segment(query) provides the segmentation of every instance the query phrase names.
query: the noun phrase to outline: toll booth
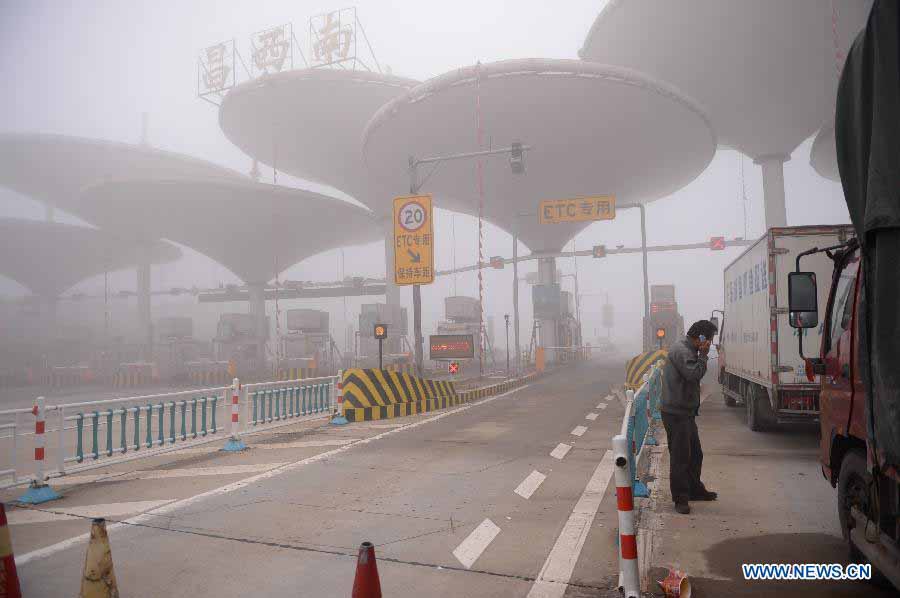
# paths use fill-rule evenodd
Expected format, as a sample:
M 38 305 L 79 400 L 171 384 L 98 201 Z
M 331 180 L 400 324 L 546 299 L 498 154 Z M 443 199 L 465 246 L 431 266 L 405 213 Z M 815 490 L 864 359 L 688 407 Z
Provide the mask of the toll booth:
M 235 375 L 239 377 L 262 375 L 266 370 L 266 362 L 260 362 L 259 356 L 265 354 L 264 350 L 268 339 L 269 322 L 267 317 L 264 329 L 264 337 L 260 338 L 255 315 L 247 313 L 227 313 L 221 315 L 218 323 L 216 336 L 213 340 L 214 356 L 214 361 L 218 363 L 229 363 L 234 364 Z
M 387 356 L 404 356 L 413 352 L 408 340 L 408 325 L 407 310 L 399 306 L 378 303 L 362 305 L 359 320 L 359 329 L 355 360 L 359 367 L 378 367 L 379 342 L 374 336 L 374 324 L 385 324 L 387 328 L 387 338 L 383 342 L 382 352 L 385 357 L 385 364 L 389 363 Z
M 481 350 L 481 317 L 478 299 L 465 296 L 450 296 L 445 298 L 445 321 L 439 322 L 436 327 L 436 333 L 429 341 L 429 357 L 439 369 L 446 369 L 451 361 L 459 364 L 459 375 L 477 374 L 480 370 Z M 491 354 L 493 335 L 487 334 L 484 339 L 486 356 Z M 492 320 L 484 329 L 489 332 L 492 328 Z
M 212 344 L 193 338 L 193 320 L 189 317 L 165 317 L 157 320 L 154 326 L 155 333 L 155 340 L 153 348 L 153 362 L 157 364 L 160 380 L 166 382 L 182 382 L 190 379 L 194 368 L 188 367 L 189 363 L 212 360 Z
M 329 320 L 329 312 L 311 309 L 292 309 L 286 311 L 285 316 L 287 332 L 281 335 L 279 342 L 279 356 L 278 377 L 282 379 L 299 379 L 334 374 L 338 368 L 339 357 L 336 353 L 336 347 L 330 333 Z
M 683 316 L 679 312 L 675 294 L 675 285 L 651 285 L 650 290 L 650 316 L 644 319 L 644 351 L 668 348 L 671 344 L 681 339 L 685 333 Z

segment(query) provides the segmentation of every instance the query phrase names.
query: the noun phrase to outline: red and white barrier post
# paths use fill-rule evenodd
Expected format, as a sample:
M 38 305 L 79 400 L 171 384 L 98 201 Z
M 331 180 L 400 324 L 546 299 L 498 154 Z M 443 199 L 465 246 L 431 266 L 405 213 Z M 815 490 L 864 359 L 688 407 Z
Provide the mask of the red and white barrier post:
M 35 418 L 34 452 L 35 468 L 35 475 L 26 493 L 19 497 L 18 502 L 30 504 L 38 504 L 59 498 L 59 494 L 46 483 L 45 464 L 45 455 L 46 409 L 44 397 L 37 397 L 32 412 Z M 62 446 L 57 450 L 63 450 Z
M 226 443 L 222 450 L 229 452 L 238 452 L 246 449 L 247 447 L 240 437 L 240 400 L 241 386 L 238 378 L 234 378 L 231 387 L 231 402 L 232 406 L 231 415 L 231 437 Z
M 623 589 L 625 598 L 640 598 L 640 580 L 638 567 L 636 534 L 633 509 L 633 498 L 629 465 L 629 449 L 626 437 L 622 435 L 616 435 L 612 442 L 615 461 L 615 473 L 617 504 L 619 527 L 619 549 L 620 585 Z
M 343 392 L 343 370 L 338 370 L 335 386 L 335 400 L 333 417 L 331 421 L 332 425 L 344 425 L 349 423 L 344 415 L 343 406 L 344 397 Z

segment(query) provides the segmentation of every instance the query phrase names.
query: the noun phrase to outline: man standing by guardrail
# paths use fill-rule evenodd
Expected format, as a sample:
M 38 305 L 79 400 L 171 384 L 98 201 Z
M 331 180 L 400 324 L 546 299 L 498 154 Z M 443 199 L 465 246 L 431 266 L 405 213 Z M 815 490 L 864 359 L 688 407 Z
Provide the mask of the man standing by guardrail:
M 670 489 L 676 512 L 683 514 L 690 514 L 689 500 L 700 501 L 710 501 L 717 499 L 717 494 L 706 489 L 701 479 L 703 454 L 695 419 L 699 412 L 700 400 L 700 383 L 707 370 L 708 354 L 712 340 L 718 328 L 709 320 L 699 320 L 691 326 L 685 338 L 673 344 L 669 349 L 663 373 L 663 389 L 660 408 L 667 436 L 670 461 Z

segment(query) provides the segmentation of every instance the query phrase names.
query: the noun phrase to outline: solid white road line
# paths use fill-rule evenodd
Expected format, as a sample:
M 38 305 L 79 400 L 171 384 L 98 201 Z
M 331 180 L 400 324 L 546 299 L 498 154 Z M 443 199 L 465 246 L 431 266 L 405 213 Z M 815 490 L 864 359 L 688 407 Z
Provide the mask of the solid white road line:
M 572 435 L 579 437 L 583 435 L 587 430 L 587 426 L 576 426 L 571 432 Z
M 535 470 L 531 472 L 528 477 L 526 477 L 514 491 L 517 494 L 525 499 L 529 499 L 535 491 L 536 491 L 546 478 L 547 476 Z
M 101 517 L 115 518 L 147 511 L 164 505 L 174 501 L 175 499 L 168 500 L 144 501 L 65 507 L 57 507 L 39 511 L 26 508 L 16 508 L 7 513 L 9 525 L 17 525 Z
M 192 468 L 184 469 L 154 470 L 144 470 L 122 474 L 104 474 L 77 476 L 63 476 L 53 481 L 55 485 L 68 485 L 81 484 L 107 480 L 116 482 L 125 481 L 146 480 L 190 477 L 253 474 L 268 471 L 287 464 L 284 462 L 271 463 Z
M 529 388 L 533 385 L 527 384 L 502 394 L 460 406 L 451 410 L 386 431 L 352 444 L 347 445 L 290 463 L 274 470 L 267 471 L 199 494 L 167 504 L 122 522 L 108 526 L 107 531 L 113 531 L 135 525 L 156 522 L 158 517 L 168 515 L 176 511 L 218 496 L 229 494 L 258 483 L 293 471 L 310 464 L 329 459 L 357 446 L 365 445 L 405 430 L 413 429 L 467 410 L 503 399 Z M 88 541 L 90 534 L 84 533 L 16 557 L 16 564 L 21 566 L 33 560 L 43 558 L 73 547 L 80 546 Z
M 597 512 L 602 501 L 614 469 L 614 459 L 611 451 L 606 451 L 557 539 L 528 595 L 528 598 L 562 598 L 565 592 Z
M 466 569 L 470 569 L 475 562 L 501 531 L 490 519 L 485 519 L 452 553 L 457 559 Z
M 603 410 L 601 409 L 606 409 L 608 405 L 607 403 L 602 403 L 597 405 L 597 408 Z
M 592 413 L 587 414 L 585 418 L 586 419 L 590 421 L 593 421 L 597 419 L 599 414 L 594 412 L 590 412 Z
M 572 447 L 569 444 L 559 443 L 555 448 L 550 454 L 553 457 L 560 460 L 563 459 Z

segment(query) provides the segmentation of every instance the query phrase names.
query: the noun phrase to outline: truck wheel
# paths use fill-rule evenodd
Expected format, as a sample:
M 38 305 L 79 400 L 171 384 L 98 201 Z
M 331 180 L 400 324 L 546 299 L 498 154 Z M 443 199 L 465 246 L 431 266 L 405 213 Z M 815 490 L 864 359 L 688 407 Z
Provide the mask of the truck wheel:
M 723 389 L 723 396 L 725 405 L 729 407 L 735 407 L 737 404 L 734 398 L 724 393 L 724 386 Z
M 869 490 L 872 480 L 867 468 L 865 455 L 860 450 L 851 450 L 846 454 L 841 463 L 838 481 L 838 514 L 843 536 L 848 546 L 850 563 L 868 564 L 868 560 L 854 545 L 850 537 L 851 508 L 855 507 L 862 512 L 869 513 Z M 871 580 L 873 584 L 883 587 L 890 587 L 889 581 L 878 571 L 873 567 Z
M 759 432 L 769 429 L 774 424 L 774 417 L 768 401 L 767 393 L 753 384 L 748 390 L 749 395 L 746 400 L 747 408 L 747 422 L 748 426 L 752 431 Z

